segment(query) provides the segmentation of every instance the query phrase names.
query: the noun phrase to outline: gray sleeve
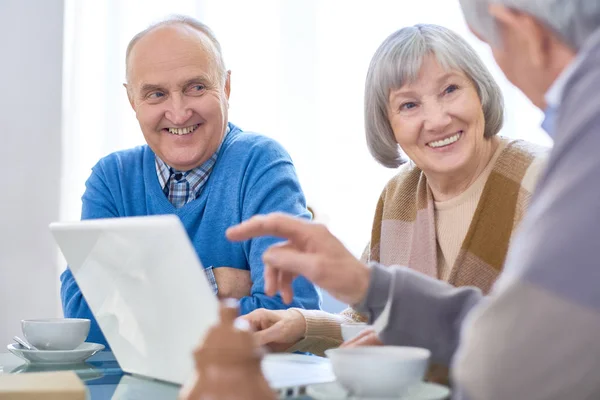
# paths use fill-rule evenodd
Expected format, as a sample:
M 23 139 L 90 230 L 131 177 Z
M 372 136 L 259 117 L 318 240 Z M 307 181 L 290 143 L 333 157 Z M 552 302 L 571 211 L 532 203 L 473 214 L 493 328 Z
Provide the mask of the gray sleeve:
M 466 287 L 456 288 L 444 282 L 426 276 L 405 267 L 385 267 L 373 263 L 371 273 L 371 281 L 366 298 L 362 303 L 355 306 L 357 311 L 369 314 L 371 323 L 381 314 L 389 297 L 391 304 L 389 320 L 387 326 L 379 335 L 384 344 L 424 347 L 432 351 L 432 361 L 448 365 L 459 344 L 461 324 L 469 311 L 484 298 L 478 288 Z
M 545 174 L 540 182 L 518 233 L 511 245 L 501 277 L 495 285 L 485 305 L 474 310 L 463 330 L 461 345 L 453 361 L 453 382 L 472 399 L 498 400 L 511 399 L 544 400 L 600 400 L 600 382 L 598 371 L 600 364 L 600 347 L 598 340 L 600 329 L 600 270 L 598 256 L 600 245 L 600 128 L 600 45 L 596 57 L 585 65 L 566 88 L 556 130 L 555 144 Z

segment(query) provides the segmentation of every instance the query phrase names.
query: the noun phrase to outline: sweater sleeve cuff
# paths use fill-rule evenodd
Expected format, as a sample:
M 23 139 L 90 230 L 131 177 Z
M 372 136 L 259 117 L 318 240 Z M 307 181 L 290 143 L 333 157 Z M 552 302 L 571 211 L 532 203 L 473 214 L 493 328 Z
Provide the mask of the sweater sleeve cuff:
M 342 340 L 340 324 L 352 321 L 339 314 L 333 314 L 320 310 L 309 310 L 293 308 L 302 314 L 306 323 L 305 338 L 316 337 L 329 337 L 336 340 Z
M 432 353 L 431 361 L 447 366 L 459 343 L 462 322 L 468 313 L 482 298 L 480 290 L 470 287 L 456 288 L 449 284 L 404 267 L 386 267 L 374 264 L 371 271 L 369 287 L 364 301 L 356 306 L 356 310 L 368 312 L 371 323 L 381 315 L 389 298 L 390 306 L 388 319 L 384 327 L 379 333 L 379 338 L 387 345 L 402 345 L 428 348 Z
M 341 323 L 352 323 L 353 319 L 348 316 L 337 314 L 333 314 L 320 310 L 309 310 L 296 308 L 291 309 L 301 314 L 305 320 L 306 328 L 304 338 L 285 351 L 291 352 L 300 351 L 304 352 L 307 351 L 323 357 L 325 350 L 339 346 L 343 341 L 341 333 Z
M 372 323 L 379 315 L 383 310 L 388 300 L 388 297 L 390 293 L 390 285 L 392 281 L 392 276 L 393 272 L 388 268 L 382 266 L 377 263 L 371 263 L 370 281 L 366 296 L 363 301 L 353 306 L 354 310 L 369 316 L 369 323 Z

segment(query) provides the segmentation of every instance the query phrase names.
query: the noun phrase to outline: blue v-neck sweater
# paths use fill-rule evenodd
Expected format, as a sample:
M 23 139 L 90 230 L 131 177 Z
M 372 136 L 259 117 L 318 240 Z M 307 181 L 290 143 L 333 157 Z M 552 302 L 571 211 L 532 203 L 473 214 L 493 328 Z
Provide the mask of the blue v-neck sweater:
M 281 309 L 293 306 L 309 309 L 320 309 L 320 294 L 314 286 L 302 277 L 294 282 L 294 302 L 287 306 L 279 296 L 269 297 L 264 292 L 262 253 L 279 239 L 270 237 L 258 238 L 240 243 L 232 243 L 225 238 L 226 229 L 257 214 L 263 214 L 278 211 L 309 218 L 304 196 L 289 155 L 276 141 L 257 134 L 244 132 L 230 123 L 231 129 L 221 146 L 216 164 L 202 193 L 197 199 L 180 208 L 175 208 L 168 200 L 160 187 L 155 167 L 155 155 L 147 145 L 113 153 L 98 162 L 86 184 L 86 190 L 82 198 L 82 219 L 89 219 L 169 214 L 175 214 L 181 219 L 198 254 L 203 266 L 227 266 L 250 271 L 253 284 L 250 296 L 242 298 L 240 302 L 240 310 L 243 315 L 257 308 Z M 88 341 L 107 344 L 105 339 L 69 269 L 61 275 L 61 296 L 65 317 L 89 318 L 92 322 Z

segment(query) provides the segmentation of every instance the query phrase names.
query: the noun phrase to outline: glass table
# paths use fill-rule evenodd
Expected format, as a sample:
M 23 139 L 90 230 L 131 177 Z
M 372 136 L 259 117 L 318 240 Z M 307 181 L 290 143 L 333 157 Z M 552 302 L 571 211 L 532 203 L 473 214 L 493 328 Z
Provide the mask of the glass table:
M 28 364 L 23 360 L 8 352 L 0 353 L 0 374 L 11 374 L 49 371 L 72 370 L 84 381 L 88 390 L 88 399 L 95 400 L 113 399 L 124 400 L 142 399 L 147 400 L 176 400 L 180 387 L 176 385 L 142 378 L 123 373 L 113 355 L 111 351 L 102 351 L 89 358 L 85 363 L 64 366 L 58 365 L 50 365 Z M 295 400 L 310 400 L 310 397 L 296 397 Z

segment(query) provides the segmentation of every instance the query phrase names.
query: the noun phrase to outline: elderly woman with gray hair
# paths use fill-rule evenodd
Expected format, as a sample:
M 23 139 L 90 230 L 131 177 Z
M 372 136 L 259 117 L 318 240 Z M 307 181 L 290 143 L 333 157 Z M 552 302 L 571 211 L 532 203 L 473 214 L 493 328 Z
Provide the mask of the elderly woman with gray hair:
M 459 36 L 448 29 L 433 25 L 418 25 L 401 29 L 388 37 L 373 56 L 366 79 L 365 100 L 365 121 L 367 141 L 370 152 L 383 166 L 400 169 L 385 187 L 377 205 L 370 243 L 362 259 L 388 265 L 403 265 L 456 286 L 478 286 L 484 293 L 489 290 L 501 271 L 511 238 L 523 215 L 547 153 L 546 149 L 521 141 L 497 136 L 503 124 L 503 100 L 499 87 L 473 49 Z M 276 311 L 260 309 L 244 317 L 255 327 L 259 341 L 276 351 L 307 351 L 319 354 L 342 343 L 340 324 L 365 320 L 350 309 L 341 314 L 295 309 Z

